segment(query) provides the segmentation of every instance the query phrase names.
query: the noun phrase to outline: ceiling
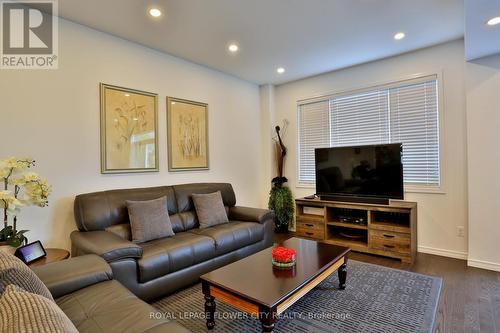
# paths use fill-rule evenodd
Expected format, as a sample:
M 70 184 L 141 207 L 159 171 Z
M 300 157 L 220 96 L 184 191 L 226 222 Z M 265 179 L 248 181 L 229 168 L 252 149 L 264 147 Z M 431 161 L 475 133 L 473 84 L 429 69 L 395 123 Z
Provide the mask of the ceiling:
M 59 0 L 59 13 L 61 17 L 224 72 L 258 84 L 272 83 L 277 84 L 399 54 L 463 37 L 464 31 L 463 14 L 463 0 L 143 0 Z M 153 6 L 160 8 L 164 14 L 158 19 L 154 19 L 146 12 Z M 237 42 L 241 50 L 236 54 L 228 54 L 227 47 L 229 42 Z M 406 38 L 399 41 L 393 40 L 393 35 L 400 31 L 406 32 Z M 282 65 L 287 71 L 280 75 L 275 70 Z
M 465 0 L 465 51 L 467 60 L 472 60 L 498 53 L 500 53 L 500 26 L 489 26 L 485 24 L 490 18 L 500 16 L 500 0 Z

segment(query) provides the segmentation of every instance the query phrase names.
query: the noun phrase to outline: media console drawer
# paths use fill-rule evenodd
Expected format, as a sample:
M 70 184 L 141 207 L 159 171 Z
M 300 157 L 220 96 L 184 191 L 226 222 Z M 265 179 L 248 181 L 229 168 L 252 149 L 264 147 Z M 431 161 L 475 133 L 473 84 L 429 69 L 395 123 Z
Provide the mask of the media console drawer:
M 380 230 L 376 230 L 370 229 L 369 231 L 371 236 L 372 236 L 383 239 L 389 239 L 393 241 L 404 242 L 409 242 L 410 240 L 410 234 L 397 232 Z
M 369 246 L 374 249 L 383 250 L 405 254 L 410 254 L 411 245 L 411 241 L 410 234 L 390 232 L 389 231 L 373 230 L 369 230 Z
M 324 224 L 321 222 L 303 221 L 297 221 L 296 224 L 297 228 L 302 229 L 316 230 L 320 230 L 323 231 L 324 229 Z
M 324 240 L 324 223 L 322 219 L 313 218 L 307 217 L 309 218 L 304 218 L 304 216 L 297 216 L 296 225 L 296 234 L 299 236 L 316 239 L 317 240 Z
M 311 228 L 310 227 L 306 228 L 299 227 L 297 223 L 296 234 L 297 236 L 302 237 L 310 238 L 318 240 L 323 240 L 324 238 L 324 231 L 323 229 L 319 229 Z

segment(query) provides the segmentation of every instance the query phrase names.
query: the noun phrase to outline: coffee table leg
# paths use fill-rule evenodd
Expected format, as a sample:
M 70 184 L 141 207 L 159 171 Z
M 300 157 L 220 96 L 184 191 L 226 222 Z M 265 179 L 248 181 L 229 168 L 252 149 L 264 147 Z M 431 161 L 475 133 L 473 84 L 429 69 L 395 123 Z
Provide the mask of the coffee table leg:
M 344 264 L 340 266 L 338 270 L 339 284 L 339 288 L 340 290 L 344 290 L 346 286 L 347 268 L 347 258 L 344 258 Z
M 212 330 L 215 326 L 215 312 L 216 306 L 215 299 L 210 293 L 210 288 L 209 284 L 203 281 L 202 284 L 202 290 L 204 294 L 205 302 L 206 327 L 210 330 Z
M 276 309 L 270 308 L 261 307 L 259 313 L 259 318 L 261 322 L 262 326 L 262 332 L 265 333 L 272 333 L 274 329 L 276 317 Z

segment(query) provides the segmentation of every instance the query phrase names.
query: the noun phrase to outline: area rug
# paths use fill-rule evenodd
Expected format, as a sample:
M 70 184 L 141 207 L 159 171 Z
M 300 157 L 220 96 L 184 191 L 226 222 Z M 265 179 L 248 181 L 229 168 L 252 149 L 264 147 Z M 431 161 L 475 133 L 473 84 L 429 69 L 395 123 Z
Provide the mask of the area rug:
M 347 286 L 345 290 L 338 290 L 338 282 L 337 273 L 333 274 L 311 291 L 279 317 L 276 323 L 275 332 L 279 333 L 318 332 L 378 332 L 383 333 L 432 332 L 442 283 L 440 278 L 349 260 L 348 265 Z M 204 316 L 204 302 L 200 283 L 158 301 L 153 304 L 165 318 L 177 321 L 194 333 L 207 332 Z M 234 308 L 216 300 L 216 326 L 213 333 L 262 332 L 259 320 L 240 312 Z M 256 281 L 256 283 L 265 283 L 265 281 Z

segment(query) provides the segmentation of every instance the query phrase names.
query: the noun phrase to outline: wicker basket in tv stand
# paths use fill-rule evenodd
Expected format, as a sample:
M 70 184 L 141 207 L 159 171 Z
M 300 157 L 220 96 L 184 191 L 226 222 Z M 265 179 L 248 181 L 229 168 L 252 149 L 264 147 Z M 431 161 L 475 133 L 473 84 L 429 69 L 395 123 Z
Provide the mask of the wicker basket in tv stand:
M 417 206 L 416 202 L 400 201 L 392 201 L 387 205 L 331 201 L 316 199 L 296 199 L 296 236 L 317 240 L 327 243 L 349 247 L 355 251 L 397 258 L 406 263 L 413 263 L 416 254 L 417 240 Z M 357 221 L 364 218 L 364 223 L 348 223 L 349 216 L 355 216 Z

